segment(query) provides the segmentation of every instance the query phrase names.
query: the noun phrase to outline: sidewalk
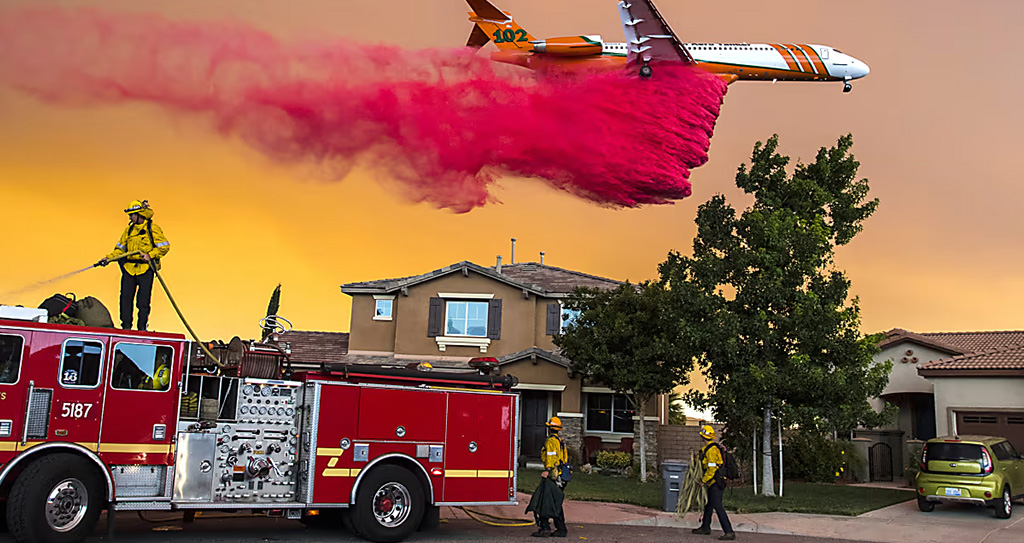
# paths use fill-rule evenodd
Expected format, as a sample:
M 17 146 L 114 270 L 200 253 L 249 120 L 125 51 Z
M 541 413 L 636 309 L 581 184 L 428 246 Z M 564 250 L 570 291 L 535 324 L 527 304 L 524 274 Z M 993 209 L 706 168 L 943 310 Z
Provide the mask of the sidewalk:
M 1017 507 L 1011 520 L 993 519 L 990 510 L 964 505 L 940 505 L 931 513 L 919 512 L 915 501 L 909 501 L 854 517 L 789 513 L 760 513 L 750 514 L 728 513 L 736 533 L 784 534 L 888 543 L 901 543 L 908 541 L 939 543 L 1021 543 L 1024 538 L 1024 508 Z M 691 513 L 682 520 L 673 513 L 663 512 L 632 505 L 595 502 L 566 501 L 564 507 L 567 524 L 614 524 L 667 527 L 691 530 L 699 525 L 699 514 Z M 480 506 L 471 509 L 505 517 L 532 520 L 524 512 L 531 496 L 519 493 L 517 498 L 521 506 Z M 450 507 L 443 507 L 443 518 L 469 518 L 463 511 Z M 712 525 L 713 530 L 719 530 L 716 518 Z

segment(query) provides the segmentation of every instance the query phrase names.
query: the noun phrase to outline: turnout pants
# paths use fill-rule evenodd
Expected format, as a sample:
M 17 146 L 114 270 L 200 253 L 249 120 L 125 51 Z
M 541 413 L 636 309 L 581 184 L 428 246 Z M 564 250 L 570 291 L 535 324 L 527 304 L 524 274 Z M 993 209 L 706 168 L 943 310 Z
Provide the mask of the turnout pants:
M 133 301 L 138 309 L 138 317 L 137 330 L 146 330 L 151 307 L 151 295 L 155 273 L 151 267 L 144 273 L 136 276 L 128 273 L 122 264 L 121 269 L 122 273 L 120 291 L 120 317 L 122 329 L 131 329 L 133 317 Z
M 539 528 L 546 531 L 550 531 L 550 521 L 554 521 L 555 530 L 556 532 L 567 533 L 564 515 L 564 509 L 560 507 L 558 510 L 558 515 L 549 519 L 545 517 L 540 517 L 535 514 L 535 519 Z M 559 479 L 556 483 L 563 492 L 568 484 L 560 480 Z
M 701 528 L 710 530 L 712 517 L 712 510 L 716 513 L 722 528 L 725 533 L 732 533 L 733 529 L 730 522 L 723 505 L 723 496 L 726 485 L 725 481 L 721 480 L 712 484 L 708 489 L 708 500 L 703 513 Z

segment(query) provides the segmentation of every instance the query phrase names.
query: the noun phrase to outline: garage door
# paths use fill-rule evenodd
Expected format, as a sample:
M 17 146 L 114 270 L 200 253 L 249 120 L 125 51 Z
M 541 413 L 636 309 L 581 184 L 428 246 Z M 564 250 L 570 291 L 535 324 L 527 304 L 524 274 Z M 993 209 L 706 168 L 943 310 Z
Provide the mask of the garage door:
M 957 413 L 957 433 L 961 435 L 973 434 L 978 435 L 999 436 L 1007 438 L 1018 451 L 1024 451 L 1024 411 L 1018 412 L 994 412 L 966 411 Z

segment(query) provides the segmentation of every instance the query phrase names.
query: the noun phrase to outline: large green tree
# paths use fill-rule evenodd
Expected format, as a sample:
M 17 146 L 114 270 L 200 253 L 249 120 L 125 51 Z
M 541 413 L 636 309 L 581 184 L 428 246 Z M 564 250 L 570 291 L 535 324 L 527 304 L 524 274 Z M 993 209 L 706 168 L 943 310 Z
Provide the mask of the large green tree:
M 676 346 L 683 326 L 670 306 L 676 302 L 658 282 L 647 282 L 636 285 L 627 282 L 614 290 L 576 289 L 565 305 L 578 313 L 567 325 L 565 330 L 553 340 L 571 362 L 572 370 L 579 373 L 587 381 L 604 385 L 628 397 L 637 411 L 640 428 L 641 481 L 647 478 L 646 446 L 644 413 L 649 402 L 658 395 L 668 393 L 678 384 L 686 384 L 694 363 L 693 356 Z
M 889 414 L 876 414 L 866 400 L 879 395 L 888 381 L 889 365 L 872 365 L 875 341 L 861 335 L 858 299 L 849 300 L 850 280 L 834 266 L 834 249 L 851 242 L 878 205 L 877 199 L 868 199 L 868 180 L 856 178 L 859 164 L 849 152 L 853 137 L 847 134 L 832 148 L 821 148 L 811 164 L 797 164 L 792 175 L 787 174 L 789 158 L 777 152 L 778 136 L 754 146 L 750 166 L 740 165 L 735 184 L 755 200 L 740 216 L 721 194 L 699 206 L 692 258 L 673 252 L 660 267 L 661 283 L 679 300 L 675 305 L 688 325 L 684 333 L 709 382 L 709 393 L 690 393 L 689 402 L 713 409 L 717 419 L 726 423 L 733 444 L 749 443 L 754 431 L 762 434 L 763 495 L 774 495 L 772 460 L 772 418 L 789 427 L 826 432 L 848 432 L 858 425 L 876 426 Z

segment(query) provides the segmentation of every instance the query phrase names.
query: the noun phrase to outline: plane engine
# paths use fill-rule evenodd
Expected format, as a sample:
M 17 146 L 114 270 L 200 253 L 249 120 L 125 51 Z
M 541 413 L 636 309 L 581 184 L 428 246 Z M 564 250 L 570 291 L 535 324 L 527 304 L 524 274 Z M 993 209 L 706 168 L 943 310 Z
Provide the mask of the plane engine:
M 537 40 L 529 42 L 533 45 L 533 52 L 547 54 L 557 56 L 584 56 L 597 55 L 601 53 L 603 48 L 602 41 L 600 36 L 574 36 L 570 37 L 563 37 L 549 38 L 545 40 Z

